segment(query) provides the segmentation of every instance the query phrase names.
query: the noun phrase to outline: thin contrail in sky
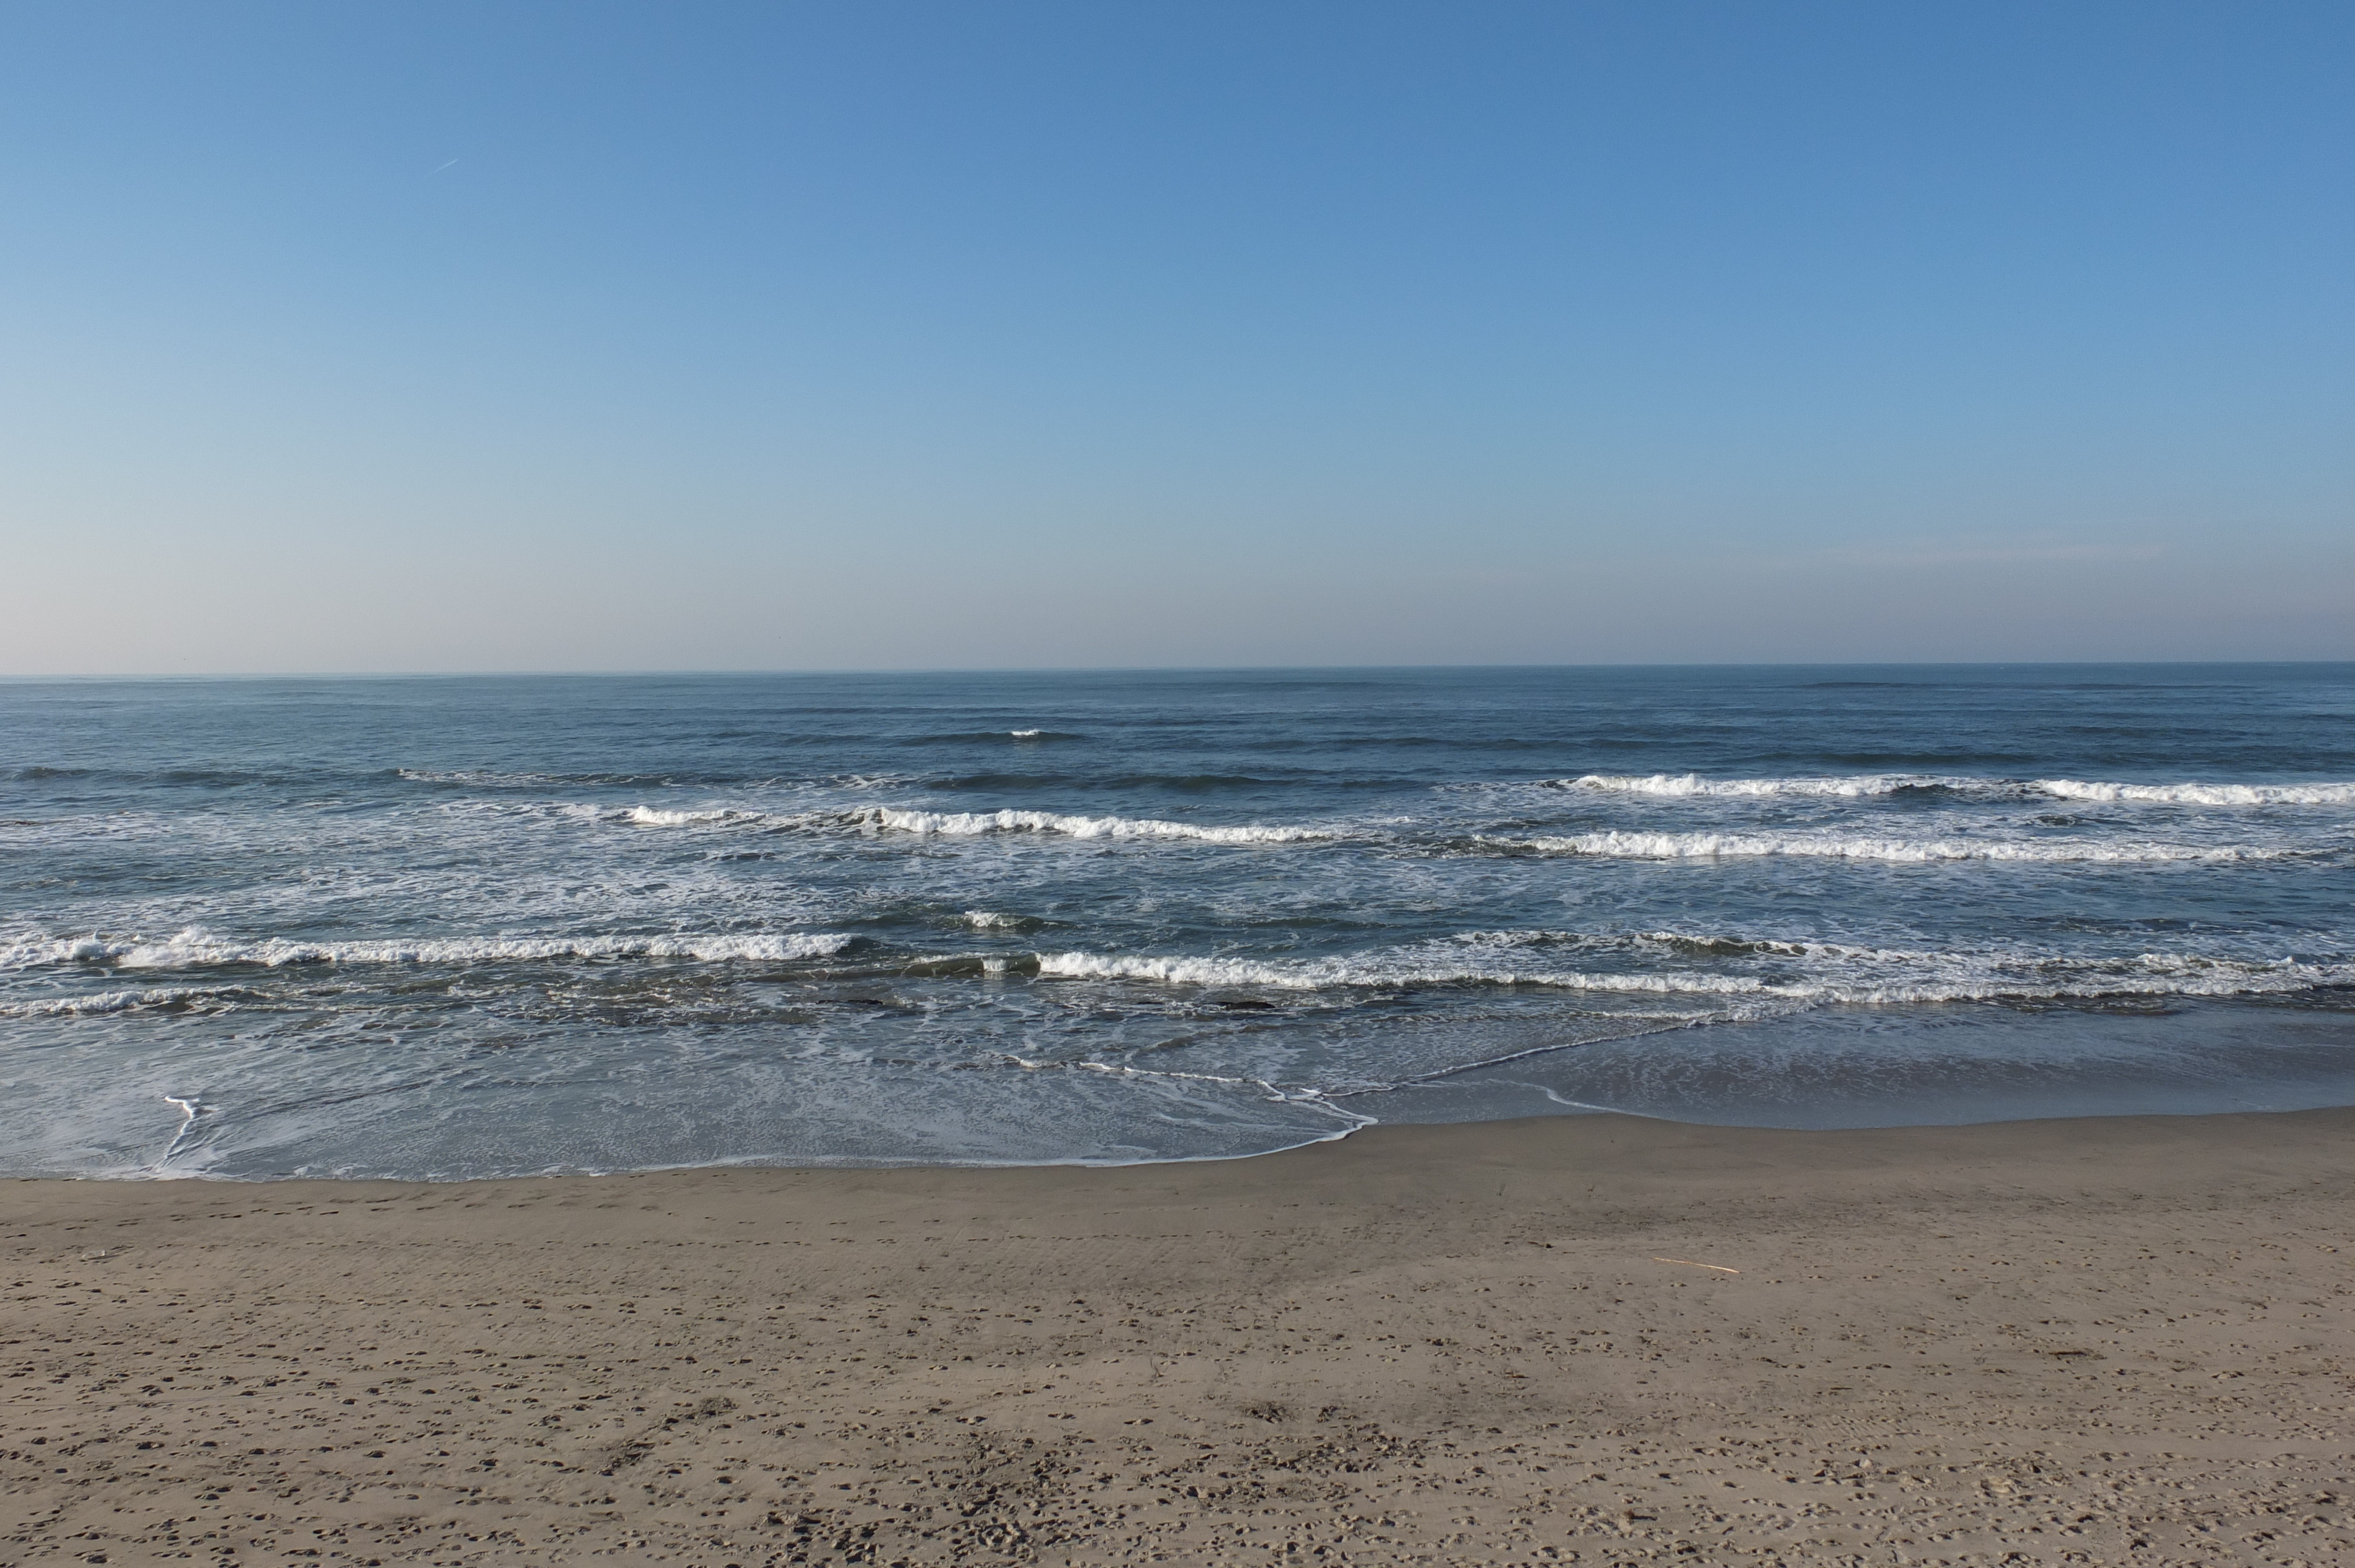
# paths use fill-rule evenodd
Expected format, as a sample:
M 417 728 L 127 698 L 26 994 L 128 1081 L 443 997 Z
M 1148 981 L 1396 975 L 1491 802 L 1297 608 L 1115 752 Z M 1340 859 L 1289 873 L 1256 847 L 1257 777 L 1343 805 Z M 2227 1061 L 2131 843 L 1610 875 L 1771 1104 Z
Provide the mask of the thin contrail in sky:
M 455 157 L 430 171 L 430 175 L 439 173 L 453 165 L 460 159 Z

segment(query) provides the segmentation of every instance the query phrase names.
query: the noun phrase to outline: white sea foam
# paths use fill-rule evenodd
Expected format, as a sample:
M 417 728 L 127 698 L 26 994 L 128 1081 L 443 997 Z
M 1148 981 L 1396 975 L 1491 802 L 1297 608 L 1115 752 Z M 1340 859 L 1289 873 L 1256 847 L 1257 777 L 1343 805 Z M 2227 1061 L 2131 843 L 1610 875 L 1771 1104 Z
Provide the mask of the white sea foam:
M 19 936 L 0 946 L 0 969 L 23 969 L 64 963 L 107 960 L 122 950 L 122 945 L 95 936 L 58 938 Z
M 741 808 L 714 806 L 688 809 L 640 806 L 621 813 L 589 807 L 601 821 L 624 822 L 636 827 L 665 828 L 725 827 L 755 830 L 818 829 L 855 824 L 866 819 L 865 811 L 831 810 L 794 812 L 769 812 Z
M 1565 971 L 1520 971 L 1417 961 L 1402 954 L 1371 961 L 1315 960 L 1289 964 L 1212 958 L 1160 958 L 1068 952 L 1039 955 L 1039 974 L 1066 979 L 1126 979 L 1199 986 L 1252 986 L 1307 991 L 1332 988 L 1381 988 L 1412 985 L 1479 984 L 1503 986 L 1535 985 L 1588 991 L 1663 994 L 1770 992 L 1774 989 L 1751 977 L 1713 977 L 1682 974 L 1585 974 Z
M 1734 798 L 1787 796 L 1855 798 L 1891 795 L 1904 789 L 1935 788 L 1966 790 L 2005 788 L 2002 781 L 1913 774 L 1709 779 L 1693 773 L 1662 774 L 1645 776 L 1589 775 L 1552 782 L 1559 786 L 1616 793 L 1666 797 L 1726 797 Z
M 1979 777 L 1894 773 L 1846 776 L 1804 776 L 1739 779 L 1710 779 L 1689 773 L 1627 776 L 1593 774 L 1550 781 L 1554 787 L 1663 798 L 1762 798 L 1766 797 L 1864 798 L 1893 795 L 1910 789 L 1938 789 L 1962 795 L 2017 798 L 2036 795 L 2072 800 L 2231 806 L 2355 804 L 2355 783 L 2253 784 L 2189 782 L 2157 784 L 2093 782 L 2063 779 L 2023 780 Z
M 1043 730 L 1036 728 L 1012 730 L 1008 734 L 1015 738 L 1037 738 L 1043 735 Z
M 762 820 L 762 814 L 730 809 L 710 809 L 696 810 L 671 810 L 637 806 L 626 813 L 628 821 L 644 826 L 681 826 Z
M 1085 839 L 1132 841 L 1188 841 L 1228 844 L 1276 843 L 1332 839 L 1340 835 L 1330 830 L 1307 827 L 1209 824 L 1178 821 L 1067 814 L 1018 809 L 985 812 L 948 812 L 871 807 L 843 811 L 823 811 L 780 815 L 732 808 L 676 809 L 637 806 L 613 819 L 638 826 L 667 828 L 711 827 L 787 828 L 837 827 L 879 828 L 923 836 L 974 837 L 1000 833 L 1035 833 Z
M 102 963 L 127 969 L 168 969 L 237 964 L 279 967 L 298 964 L 453 964 L 570 959 L 678 958 L 714 961 L 781 961 L 828 956 L 841 951 L 857 938 L 847 934 L 600 936 L 531 938 L 498 937 L 332 942 L 311 942 L 276 938 L 239 940 L 192 928 L 164 939 L 80 938 L 21 941 L 0 949 L 0 969 L 22 969 L 71 963 Z
M 2355 982 L 2355 963 L 2229 959 L 2164 954 L 2094 959 L 2025 959 L 2002 955 L 1901 954 L 1814 944 L 1784 945 L 1833 960 L 1818 973 L 1773 977 L 1684 970 L 1625 972 L 1484 968 L 1448 963 L 1425 952 L 1401 950 L 1360 960 L 1327 959 L 1283 963 L 1225 959 L 1066 953 L 1039 955 L 1041 976 L 1077 980 L 1124 980 L 1203 987 L 1244 986 L 1300 991 L 1460 985 L 1526 987 L 1598 993 L 1722 998 L 1731 1002 L 1894 1004 L 1980 1001 L 2088 1001 L 2127 996 L 2224 997 L 2277 993 Z
M 1572 835 L 1510 839 L 1486 837 L 1481 842 L 1501 848 L 1542 853 L 1615 858 L 1662 859 L 1773 856 L 1836 858 L 1899 863 L 1978 861 L 2057 863 L 2232 862 L 2279 858 L 2302 852 L 2287 848 L 2244 845 L 2211 846 L 2096 840 L 1908 840 L 1860 835 L 1814 833 L 1637 832 L 1614 831 Z
M 1793 994 L 1825 1002 L 1896 1005 L 1979 1001 L 2087 1001 L 2132 997 L 2225 998 L 2283 993 L 2346 984 L 2355 980 L 2355 963 L 2311 964 L 2290 959 L 2269 964 L 2203 960 L 2150 953 L 2132 959 L 2046 963 L 2019 973 L 2005 972 L 2001 967 L 1956 962 L 1946 976 L 1825 982 L 1789 989 Z
M 2059 799 L 2100 802 L 2128 802 L 2222 806 L 2307 805 L 2355 805 L 2355 782 L 2264 785 L 2198 783 L 2141 784 L 2084 781 L 2056 779 L 2035 780 L 2032 788 Z
M 51 998 L 0 1005 L 0 1017 L 24 1018 L 102 1016 L 150 1008 L 187 1008 L 210 1001 L 243 1000 L 258 994 L 241 988 L 160 987 L 137 990 L 120 990 L 79 996 Z
M 1347 966 L 1334 962 L 1284 965 L 1252 960 L 1193 957 L 1159 958 L 1071 952 L 1039 954 L 1039 973 L 1043 977 L 1075 979 L 1126 979 L 1204 986 L 1259 985 L 1304 990 L 1356 983 Z
M 159 1097 L 180 1112 L 180 1120 L 170 1139 L 148 1171 L 150 1175 L 161 1176 L 166 1173 L 165 1170 L 194 1126 L 204 1107 L 197 1097 L 165 1095 Z
M 1185 840 L 1226 844 L 1274 843 L 1325 840 L 1339 836 L 1331 831 L 1313 828 L 1209 824 L 1159 820 L 1068 815 L 1040 811 L 1007 810 L 994 812 L 938 812 L 887 809 L 874 809 L 866 819 L 879 827 L 927 836 L 963 837 L 1010 832 L 1031 832 L 1086 839 L 1133 840 Z

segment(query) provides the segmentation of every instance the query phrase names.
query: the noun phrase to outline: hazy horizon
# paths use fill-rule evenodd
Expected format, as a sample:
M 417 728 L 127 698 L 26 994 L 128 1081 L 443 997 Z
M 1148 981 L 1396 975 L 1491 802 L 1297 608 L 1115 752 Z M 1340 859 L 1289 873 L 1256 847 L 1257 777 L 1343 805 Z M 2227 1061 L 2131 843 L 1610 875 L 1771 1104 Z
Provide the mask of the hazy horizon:
M 0 16 L 0 185 L 18 242 L 0 251 L 0 537 L 8 554 L 0 673 L 32 675 L 1375 667 L 1530 664 L 2340 661 L 2355 641 L 2355 12 L 2328 5 L 1995 5 L 1945 12 L 1847 4 L 1082 6 L 436 4 L 335 7 L 37 3 Z
M 55 673 L 0 673 L 0 683 L 76 683 L 202 682 L 471 680 L 588 680 L 790 679 L 1069 676 L 1373 675 L 1388 673 L 1577 671 L 1631 673 L 1647 670 L 1693 672 L 1715 669 L 1760 673 L 1780 670 L 2022 671 L 2302 668 L 2355 664 L 2349 659 L 2093 660 L 1854 661 L 1571 662 L 1287 664 L 776 667 L 725 669 L 664 668 L 325 670 Z

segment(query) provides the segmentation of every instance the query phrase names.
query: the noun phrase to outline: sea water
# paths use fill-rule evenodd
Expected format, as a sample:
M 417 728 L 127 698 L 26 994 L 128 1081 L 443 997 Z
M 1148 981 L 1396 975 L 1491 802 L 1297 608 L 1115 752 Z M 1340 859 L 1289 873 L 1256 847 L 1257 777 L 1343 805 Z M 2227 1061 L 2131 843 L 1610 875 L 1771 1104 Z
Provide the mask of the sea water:
M 2355 1103 L 2355 665 L 1597 669 L 5 683 L 0 685 L 0 1173 L 440 1178 L 730 1163 L 1130 1161 L 1245 1155 L 1342 1135 L 1375 1121 L 1467 1119 L 1607 1108 L 1694 1120 L 1825 1126 Z

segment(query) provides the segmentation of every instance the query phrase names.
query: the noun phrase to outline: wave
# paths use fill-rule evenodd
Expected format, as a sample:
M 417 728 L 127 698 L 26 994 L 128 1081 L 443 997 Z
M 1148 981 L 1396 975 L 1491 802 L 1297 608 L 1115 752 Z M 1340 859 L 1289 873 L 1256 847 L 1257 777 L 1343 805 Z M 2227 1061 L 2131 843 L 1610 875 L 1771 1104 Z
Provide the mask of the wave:
M 938 812 L 876 808 L 863 816 L 875 826 L 927 836 L 966 837 L 1005 832 L 1034 832 L 1085 839 L 1137 840 L 1186 840 L 1225 844 L 1277 843 L 1336 839 L 1341 835 L 1326 828 L 1217 825 L 1161 820 L 1078 816 L 1030 810 L 1001 810 L 994 812 Z
M 1463 946 L 1500 948 L 1565 948 L 1629 951 L 1650 954 L 1664 950 L 1681 956 L 1712 959 L 1802 958 L 1884 961 L 1915 961 L 1934 959 L 1936 955 L 1907 950 L 1876 948 L 1825 941 L 1745 938 L 1660 930 L 1615 933 L 1593 933 L 1541 929 L 1459 932 L 1447 939 Z
M 1107 955 L 1076 951 L 1039 955 L 1038 974 L 1050 979 L 1135 980 L 1191 987 L 1252 987 L 1299 991 L 1481 986 L 1618 994 L 1723 999 L 1740 1011 L 1745 1004 L 1780 1006 L 1918 1004 L 1984 1001 L 2056 1001 L 2163 996 L 2214 998 L 2282 993 L 2355 984 L 2355 963 L 2296 959 L 2240 960 L 2161 954 L 2110 959 L 2017 960 L 1987 956 L 1882 953 L 1827 946 L 1816 949 L 1825 956 L 1880 959 L 1917 973 L 1790 979 L 1692 971 L 1626 972 L 1491 968 L 1446 962 L 1444 956 L 1401 951 L 1361 960 L 1334 959 L 1274 962 L 1237 959 Z
M 729 806 L 675 808 L 639 805 L 622 810 L 579 803 L 540 803 L 519 807 L 472 802 L 462 808 L 470 812 L 525 812 L 635 827 L 668 829 L 726 828 L 771 832 L 798 830 L 893 831 L 923 836 L 963 837 L 1026 832 L 1086 839 L 1129 841 L 1189 841 L 1226 844 L 1277 843 L 1335 840 L 1344 836 L 1340 831 L 1326 827 L 1210 824 L 1180 821 L 1071 814 L 1026 810 L 960 812 L 873 807 L 775 813 Z
M 1476 842 L 1510 852 L 1613 858 L 1656 859 L 1762 857 L 1817 857 L 1900 863 L 1987 861 L 2051 863 L 2108 863 L 2232 862 L 2274 859 L 2315 853 L 2310 850 L 2242 845 L 2210 846 L 2092 840 L 1906 840 L 1856 835 L 1792 833 L 1640 832 L 1614 831 L 1574 835 L 1508 839 L 1484 836 Z
M 2266 785 L 2196 783 L 2147 784 L 2093 782 L 2057 779 L 2034 780 L 2032 788 L 2058 799 L 2102 802 L 2132 802 L 2225 806 L 2306 805 L 2355 805 L 2355 782 Z
M 1103 955 L 1076 951 L 1039 955 L 1037 973 L 1046 978 L 1135 980 L 1202 987 L 1253 986 L 1302 991 L 1330 989 L 1477 984 L 1501 986 L 1533 985 L 1582 990 L 1664 993 L 1761 992 L 1772 989 L 1755 978 L 1666 974 L 1621 974 L 1531 973 L 1399 960 L 1369 963 L 1340 959 L 1305 960 L 1289 964 L 1235 959 Z
M 630 809 L 624 819 L 634 824 L 645 826 L 680 826 L 738 821 L 761 821 L 768 820 L 764 814 L 732 809 L 710 809 L 697 810 L 669 810 L 640 806 Z
M 66 965 L 103 965 L 123 969 L 186 969 L 245 964 L 271 968 L 308 964 L 369 965 L 437 965 L 554 959 L 692 959 L 709 961 L 787 961 L 838 954 L 858 938 L 847 934 L 605 936 L 530 938 L 492 937 L 314 943 L 280 938 L 239 941 L 192 929 L 161 940 L 90 937 L 21 940 L 0 948 L 0 970 Z
M 1777 796 L 1856 799 L 1926 792 L 2014 799 L 2040 796 L 2070 800 L 2222 806 L 2309 805 L 2355 805 L 2355 783 L 2256 784 L 2092 782 L 2063 779 L 2017 779 L 1984 777 L 1890 773 L 1847 776 L 1805 776 L 1708 779 L 1696 773 L 1644 775 L 1591 775 L 1541 781 L 1546 787 L 1667 798 L 1759 798 Z
M 586 816 L 601 821 L 656 828 L 731 827 L 768 831 L 858 827 L 867 822 L 869 813 L 862 810 L 826 810 L 778 813 L 733 807 L 664 808 L 640 805 L 623 811 L 583 806 L 561 806 L 556 809 L 564 815 Z
M 0 1016 L 19 1018 L 100 1016 L 147 1009 L 178 1012 L 196 1011 L 205 1003 L 267 1001 L 265 993 L 242 987 L 166 987 L 118 991 L 0 1005 Z
M 1550 787 L 1648 796 L 1745 798 L 1785 796 L 1856 798 L 1892 795 L 1906 791 L 1944 790 L 1961 792 L 2019 788 L 2005 781 L 1930 775 L 1902 774 L 1709 779 L 1693 773 L 1673 775 L 1662 773 L 1645 776 L 1585 775 L 1577 778 L 1542 781 Z

